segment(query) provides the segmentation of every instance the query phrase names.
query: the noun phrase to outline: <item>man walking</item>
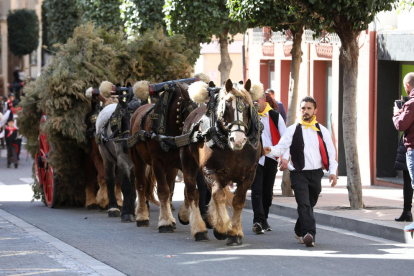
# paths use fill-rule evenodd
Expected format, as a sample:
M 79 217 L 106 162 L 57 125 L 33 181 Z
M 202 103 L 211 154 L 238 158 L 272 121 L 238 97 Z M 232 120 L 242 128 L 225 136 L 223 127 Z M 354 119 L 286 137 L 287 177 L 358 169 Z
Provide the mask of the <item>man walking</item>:
M 410 100 L 405 103 L 401 110 L 395 103 L 394 109 L 394 113 L 393 120 L 396 130 L 404 132 L 404 144 L 407 149 L 406 158 L 407 167 L 411 178 L 411 183 L 413 190 L 414 188 L 414 128 L 414 73 L 408 73 L 404 78 L 403 82 L 405 90 L 409 94 Z M 405 230 L 410 232 L 414 231 L 414 223 L 412 223 L 404 228 Z
M 282 168 L 289 167 L 292 188 L 295 193 L 295 197 L 297 204 L 298 218 L 294 229 L 297 239 L 308 247 L 313 247 L 314 245 L 316 230 L 316 224 L 313 212 L 313 209 L 317 202 L 321 189 L 321 180 L 324 175 L 322 168 L 329 169 L 330 174 L 329 179 L 332 187 L 336 186 L 337 180 L 336 176 L 337 164 L 335 159 L 336 153 L 329 131 L 323 126 L 316 121 L 317 106 L 316 102 L 313 98 L 308 96 L 302 99 L 300 105 L 302 116 L 298 123 L 288 127 L 284 135 L 278 145 L 270 147 L 264 147 L 264 151 L 267 157 L 272 156 L 287 156 L 286 150 L 290 152 L 292 166 L 285 157 L 282 161 Z
M 251 192 L 252 204 L 254 215 L 252 231 L 258 234 L 262 234 L 266 231 L 273 231 L 267 221 L 270 206 L 271 206 L 273 198 L 273 188 L 277 171 L 278 162 L 277 162 L 275 157 L 268 157 L 262 156 L 259 161 L 256 171 L 256 175 L 251 187 Z M 286 130 L 285 122 L 279 113 L 271 108 L 269 104 L 266 101 L 266 94 L 263 94 L 261 98 L 257 100 L 258 110 L 259 115 L 264 128 L 261 138 L 263 146 L 275 146 L 279 141 L 281 136 L 283 136 Z

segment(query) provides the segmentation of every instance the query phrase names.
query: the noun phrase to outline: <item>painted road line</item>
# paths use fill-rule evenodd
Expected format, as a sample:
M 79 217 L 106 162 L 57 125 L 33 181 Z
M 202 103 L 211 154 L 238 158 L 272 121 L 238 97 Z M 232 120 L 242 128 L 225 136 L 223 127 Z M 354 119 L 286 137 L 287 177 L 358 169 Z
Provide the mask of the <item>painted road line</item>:
M 17 226 L 24 230 L 28 233 L 37 238 L 52 246 L 68 256 L 72 258 L 78 262 L 90 268 L 98 273 L 102 275 L 116 275 L 114 276 L 122 275 L 126 275 L 119 271 L 101 262 L 81 251 L 68 244 L 67 244 L 47 233 L 39 229 L 17 217 L 1 209 L 0 210 L 0 216 Z

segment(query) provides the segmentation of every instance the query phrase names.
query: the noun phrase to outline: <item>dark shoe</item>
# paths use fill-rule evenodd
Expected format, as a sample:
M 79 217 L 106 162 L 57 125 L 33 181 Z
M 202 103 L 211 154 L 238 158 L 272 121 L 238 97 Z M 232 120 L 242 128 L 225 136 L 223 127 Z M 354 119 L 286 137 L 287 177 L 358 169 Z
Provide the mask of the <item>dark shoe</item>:
M 272 229 L 268 223 L 267 220 L 263 223 L 263 230 L 266 231 L 272 231 Z
M 18 163 L 15 163 L 14 166 L 17 170 L 18 167 Z
M 264 231 L 262 226 L 260 222 L 257 222 L 253 224 L 253 226 L 252 231 L 257 234 L 264 234 Z
M 395 217 L 395 221 L 404 221 L 411 222 L 413 221 L 413 217 L 411 211 L 403 211 L 400 217 L 396 218 Z
M 303 237 L 303 241 L 307 248 L 308 247 L 314 247 L 314 240 L 313 236 L 309 233 L 308 233 Z

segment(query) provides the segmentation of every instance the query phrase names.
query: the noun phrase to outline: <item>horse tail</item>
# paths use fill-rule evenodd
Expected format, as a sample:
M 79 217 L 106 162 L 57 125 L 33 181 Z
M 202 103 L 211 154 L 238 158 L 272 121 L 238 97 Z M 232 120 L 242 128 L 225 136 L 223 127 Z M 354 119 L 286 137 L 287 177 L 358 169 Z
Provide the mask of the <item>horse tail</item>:
M 155 197 L 156 180 L 154 172 L 152 166 L 147 165 L 146 167 L 145 174 L 145 179 L 146 183 L 145 188 L 146 186 L 145 194 L 146 200 L 158 206 L 160 206 L 160 204 L 158 200 Z
M 226 199 L 226 204 L 229 211 L 232 210 L 233 206 L 232 202 L 234 197 L 234 195 L 230 190 L 228 186 L 224 188 L 224 191 Z

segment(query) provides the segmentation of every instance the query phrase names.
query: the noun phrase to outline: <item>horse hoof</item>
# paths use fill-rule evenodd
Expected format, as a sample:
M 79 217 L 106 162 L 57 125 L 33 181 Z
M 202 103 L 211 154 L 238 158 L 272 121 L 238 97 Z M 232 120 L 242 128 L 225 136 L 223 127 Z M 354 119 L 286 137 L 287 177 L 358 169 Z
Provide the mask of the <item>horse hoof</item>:
M 97 204 L 92 204 L 88 206 L 87 205 L 87 210 L 94 210 L 99 208 L 99 205 Z
M 228 235 L 227 233 L 219 233 L 215 228 L 213 231 L 215 238 L 219 240 L 223 240 L 227 239 Z
M 172 224 L 173 229 L 176 229 L 176 223 L 174 221 Z
M 121 217 L 121 222 L 125 222 L 125 223 L 129 222 L 133 222 L 135 221 L 134 216 L 135 215 L 129 214 L 123 214 Z
M 108 217 L 120 217 L 121 215 L 121 211 L 117 210 L 112 210 L 114 211 L 108 211 Z
M 105 205 L 104 207 L 100 206 L 98 207 L 102 210 L 108 210 L 109 206 L 110 205 Z
M 163 226 L 160 226 L 158 227 L 159 233 L 173 233 L 174 231 L 173 226 L 171 225 L 167 225 Z
M 210 229 L 214 229 L 213 228 L 208 221 L 207 216 L 203 217 L 203 219 L 204 223 L 205 221 L 206 228 Z
M 178 213 L 178 218 L 179 222 L 183 225 L 188 225 L 189 223 L 189 221 L 185 222 L 186 221 L 181 220 L 180 216 Z
M 195 234 L 195 241 L 200 241 L 204 242 L 209 241 L 208 234 L 207 236 L 207 231 L 205 232 L 200 232 Z
M 144 220 L 142 221 L 136 221 L 137 227 L 148 227 L 150 223 L 149 224 L 149 220 Z
M 243 241 L 242 243 L 242 237 L 237 235 L 235 236 L 228 236 L 228 238 L 226 244 L 226 245 L 231 246 L 235 246 L 242 245 Z

